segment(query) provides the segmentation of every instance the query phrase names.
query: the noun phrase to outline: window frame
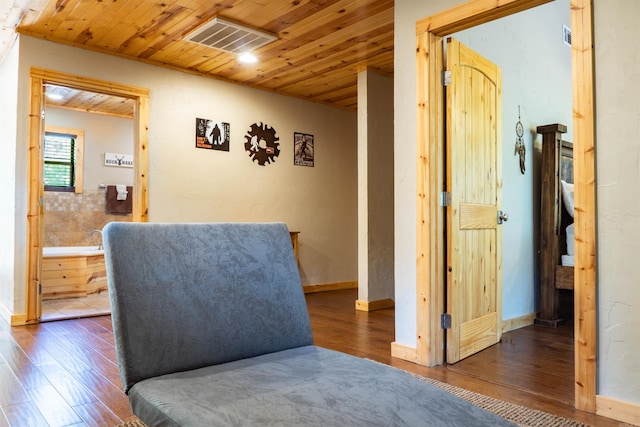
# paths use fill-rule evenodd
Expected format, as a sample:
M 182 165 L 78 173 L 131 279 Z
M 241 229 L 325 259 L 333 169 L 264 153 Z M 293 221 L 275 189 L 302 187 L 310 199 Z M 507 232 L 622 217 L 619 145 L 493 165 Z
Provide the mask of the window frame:
M 48 133 L 55 134 L 68 135 L 74 137 L 75 140 L 74 145 L 75 152 L 74 165 L 74 183 L 73 187 L 65 188 L 67 187 L 44 187 L 44 191 L 55 191 L 66 192 L 83 193 L 83 187 L 84 141 L 84 129 L 60 127 L 45 125 L 45 135 Z M 42 162 L 43 168 L 43 183 L 44 181 L 44 158 Z M 44 151 L 44 137 L 43 139 L 43 153 Z

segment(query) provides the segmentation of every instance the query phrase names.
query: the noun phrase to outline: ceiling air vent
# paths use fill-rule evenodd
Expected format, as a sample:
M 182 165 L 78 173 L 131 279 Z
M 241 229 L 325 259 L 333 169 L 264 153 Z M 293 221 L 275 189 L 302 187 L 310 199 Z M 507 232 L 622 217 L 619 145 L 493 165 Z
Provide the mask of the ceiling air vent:
M 227 52 L 236 53 L 251 51 L 277 40 L 277 36 L 272 34 L 246 27 L 242 25 L 216 17 L 210 21 L 189 34 L 185 36 L 185 40 Z

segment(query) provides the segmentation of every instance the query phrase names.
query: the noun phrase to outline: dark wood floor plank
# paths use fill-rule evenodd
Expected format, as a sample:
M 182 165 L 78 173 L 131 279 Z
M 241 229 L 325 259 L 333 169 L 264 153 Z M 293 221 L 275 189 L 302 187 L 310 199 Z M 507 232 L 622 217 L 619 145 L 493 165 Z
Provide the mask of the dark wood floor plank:
M 47 422 L 40 413 L 35 405 L 31 401 L 2 408 L 11 427 L 44 427 L 48 426 Z
M 55 358 L 45 350 L 37 339 L 31 332 L 35 330 L 33 326 L 22 326 L 20 327 L 15 327 L 11 329 L 11 337 L 15 342 L 29 358 L 34 365 L 38 366 L 44 363 L 50 363 L 55 362 Z
M 9 421 L 7 419 L 1 407 L 0 408 L 0 427 L 10 427 Z
M 99 400 L 88 387 L 87 387 L 60 365 L 49 364 L 39 368 L 51 384 L 70 406 L 73 407 L 80 405 L 89 404 Z
M 527 327 L 504 334 L 502 342 L 456 364 L 429 368 L 391 357 L 390 344 L 395 340 L 394 309 L 387 309 L 367 313 L 355 310 L 356 290 L 311 293 L 306 296 L 316 345 L 382 362 L 417 375 L 431 378 L 492 397 L 600 427 L 617 427 L 621 423 L 573 409 L 573 339 L 570 325 L 564 328 Z M 57 403 L 68 407 L 54 422 L 70 422 L 77 426 L 112 426 L 122 421 L 135 420 L 127 396 L 123 393 L 116 365 L 115 349 L 110 315 L 12 328 L 0 321 L 0 409 L 7 416 L 5 421 L 0 415 L 0 427 L 47 426 L 47 422 L 31 399 L 40 400 L 51 394 L 58 396 Z M 5 384 L 11 384 L 11 391 L 6 391 Z M 69 409 L 79 417 L 69 416 Z
M 110 409 L 100 402 L 95 402 L 90 404 L 75 406 L 74 409 L 83 419 L 87 425 L 94 427 L 112 427 L 122 422 L 120 418 L 113 413 Z
M 28 356 L 12 338 L 0 340 L 0 360 L 4 361 L 12 372 L 18 378 L 23 388 L 27 389 L 47 384 L 47 380 L 32 362 Z
M 0 363 L 0 407 L 9 406 L 29 402 L 31 399 L 29 395 L 23 387 L 19 380 L 15 375 L 7 364 L 8 363 Z
M 90 389 L 95 396 L 117 416 L 121 419 L 125 420 L 130 419 L 133 414 L 130 407 L 128 398 L 120 387 L 95 371 L 86 371 L 84 372 L 76 372 L 72 373 L 83 385 Z
M 53 386 L 49 385 L 33 388 L 28 391 L 34 404 L 45 419 L 49 427 L 63 427 L 84 422 L 79 416 L 68 404 L 57 391 Z

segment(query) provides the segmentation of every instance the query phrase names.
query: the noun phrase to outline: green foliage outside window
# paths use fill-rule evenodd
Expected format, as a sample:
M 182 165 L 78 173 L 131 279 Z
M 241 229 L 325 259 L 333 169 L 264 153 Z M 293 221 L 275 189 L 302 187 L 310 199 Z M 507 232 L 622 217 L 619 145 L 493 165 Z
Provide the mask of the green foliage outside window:
M 73 191 L 75 184 L 74 180 L 75 174 L 75 135 L 71 135 L 47 133 L 44 139 L 44 184 L 46 190 L 65 191 Z

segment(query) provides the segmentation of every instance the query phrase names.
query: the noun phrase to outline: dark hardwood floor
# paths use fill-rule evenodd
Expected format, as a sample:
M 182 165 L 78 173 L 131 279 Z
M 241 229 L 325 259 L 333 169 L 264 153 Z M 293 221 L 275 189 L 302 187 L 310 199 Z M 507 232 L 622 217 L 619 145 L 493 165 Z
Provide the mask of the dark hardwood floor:
M 347 290 L 308 294 L 307 299 L 316 344 L 325 347 L 371 359 L 473 391 L 596 426 L 618 426 L 623 424 L 609 419 L 573 410 L 573 345 L 570 326 L 556 329 L 531 326 L 504 334 L 502 342 L 455 365 L 428 368 L 390 357 L 390 344 L 394 339 L 394 309 L 388 309 L 368 313 L 355 310 L 356 290 Z M 127 398 L 122 391 L 116 361 L 110 316 L 95 317 L 44 323 L 35 326 L 9 327 L 4 320 L 0 321 L 0 426 L 113 426 L 120 422 L 134 419 Z

